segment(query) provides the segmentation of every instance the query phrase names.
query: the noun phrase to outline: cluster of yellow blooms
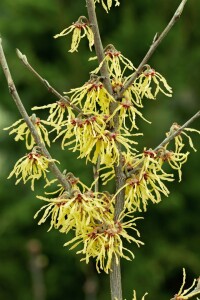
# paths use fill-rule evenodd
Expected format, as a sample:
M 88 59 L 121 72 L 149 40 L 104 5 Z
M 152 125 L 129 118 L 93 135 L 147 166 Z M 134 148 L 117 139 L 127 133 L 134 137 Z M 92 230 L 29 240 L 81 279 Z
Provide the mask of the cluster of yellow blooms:
M 51 159 L 49 159 L 40 153 L 38 147 L 34 147 L 31 152 L 30 152 L 23 157 L 18 160 L 8 178 L 8 179 L 15 175 L 16 178 L 20 177 L 17 179 L 16 184 L 18 184 L 22 179 L 24 184 L 28 181 L 31 180 L 31 189 L 34 190 L 34 182 L 42 177 L 48 182 L 46 175 L 47 171 L 48 173 L 48 168 L 49 162 L 56 161 Z
M 4 130 L 10 130 L 12 127 L 12 130 L 8 133 L 11 134 L 16 134 L 15 139 L 15 141 L 24 140 L 25 140 L 25 144 L 27 149 L 30 150 L 33 148 L 36 143 L 26 123 L 22 118 L 11 125 L 10 127 L 4 128 Z M 45 126 L 42 124 L 49 125 L 49 122 L 47 121 L 42 120 L 39 118 L 34 114 L 29 118 L 35 127 L 40 138 L 42 142 L 49 146 L 50 146 L 50 142 L 47 129 L 46 130 Z
M 182 176 L 181 167 L 187 160 L 189 152 L 184 152 L 184 142 L 183 137 L 187 138 L 191 147 L 195 150 L 191 139 L 186 132 L 199 131 L 187 128 L 179 132 L 180 125 L 174 123 L 167 136 L 170 137 L 174 132 L 178 133 L 174 139 L 175 143 L 173 150 L 169 149 L 169 143 L 155 150 L 145 148 L 141 154 L 133 146 L 137 145 L 135 137 L 142 134 L 136 132 L 138 128 L 136 122 L 138 117 L 149 123 L 142 114 L 143 99 L 155 99 L 160 92 L 171 98 L 172 90 L 163 76 L 148 65 L 145 65 L 142 71 L 119 98 L 120 93 L 133 74 L 125 74 L 137 71 L 130 60 L 125 57 L 110 44 L 105 49 L 105 57 L 97 68 L 92 72 L 89 80 L 82 86 L 65 93 L 70 99 L 72 106 L 67 102 L 60 100 L 54 103 L 39 107 L 34 107 L 33 110 L 49 108 L 49 115 L 46 121 L 42 121 L 33 114 L 30 118 L 37 131 L 42 142 L 50 146 L 48 132 L 44 125 L 51 126 L 52 131 L 57 133 L 54 142 L 61 138 L 61 149 L 67 147 L 74 152 L 78 152 L 78 157 L 99 165 L 100 177 L 104 185 L 115 176 L 115 166 L 122 162 L 122 170 L 126 178 L 124 186 L 113 195 L 106 192 L 99 192 L 94 189 L 95 181 L 90 189 L 70 173 L 66 173 L 66 178 L 71 187 L 71 191 L 65 191 L 61 185 L 57 184 L 56 190 L 52 192 L 53 198 L 38 196 L 41 200 L 48 202 L 36 213 L 35 218 L 43 211 L 43 214 L 39 221 L 39 225 L 50 219 L 50 229 L 54 228 L 63 233 L 67 233 L 72 229 L 76 236 L 65 244 L 73 249 L 82 243 L 84 247 L 77 252 L 84 256 L 83 260 L 88 263 L 90 258 L 95 258 L 97 270 L 110 271 L 112 258 L 118 262 L 119 257 L 129 259 L 134 257 L 133 253 L 124 246 L 123 241 L 133 242 L 140 246 L 142 242 L 128 233 L 132 229 L 138 238 L 139 233 L 134 222 L 139 218 L 134 218 L 132 213 L 136 211 L 145 211 L 149 201 L 156 203 L 160 202 L 163 195 L 168 197 L 169 191 L 165 183 L 174 180 L 173 175 L 166 172 L 165 167 L 166 163 L 173 169 L 177 170 L 180 181 Z M 31 188 L 34 189 L 34 180 L 44 176 L 47 186 L 51 186 L 58 180 L 48 181 L 46 175 L 50 161 L 35 147 L 35 142 L 26 124 L 21 119 L 6 129 L 11 129 L 10 134 L 16 134 L 15 140 L 25 140 L 27 149 L 32 151 L 17 162 L 9 177 L 16 175 L 17 183 L 21 180 L 25 183 L 31 179 Z M 77 51 L 80 40 L 86 36 L 89 42 L 90 51 L 94 43 L 94 38 L 89 21 L 84 17 L 80 17 L 77 21 L 54 37 L 56 38 L 73 32 L 70 52 Z M 114 208 L 117 195 L 123 188 L 125 192 L 124 209 L 117 220 L 115 220 Z M 102 77 L 97 75 L 104 63 L 108 68 L 112 90 L 112 95 L 105 89 Z M 113 0 L 94 0 L 95 3 L 101 3 L 107 13 L 113 4 Z M 79 113 L 73 110 L 74 106 L 78 107 Z M 119 1 L 115 0 L 115 6 L 120 5 Z M 89 60 L 97 59 L 94 57 Z
M 125 159 L 125 166 L 128 179 L 127 180 L 125 186 L 125 203 L 128 210 L 134 210 L 145 211 L 149 200 L 153 202 L 153 203 L 157 203 L 161 201 L 161 195 L 168 196 L 170 192 L 164 183 L 166 181 L 173 181 L 173 174 L 169 174 L 164 171 L 162 167 L 164 162 L 168 162 L 170 166 L 174 169 L 178 170 L 180 181 L 181 179 L 181 168 L 182 164 L 186 162 L 189 152 L 185 153 L 176 153 L 172 151 L 168 151 L 165 146 L 164 148 L 158 149 L 158 151 L 148 150 L 144 149 L 143 153 L 134 156 L 131 161 Z
M 64 129 L 60 131 L 55 140 L 64 134 L 61 144 L 63 148 L 70 145 L 74 145 L 69 149 L 73 151 L 79 151 L 79 158 L 86 157 L 90 161 L 95 164 L 100 157 L 100 164 L 104 164 L 108 166 L 113 166 L 114 164 L 119 162 L 119 158 L 120 154 L 116 144 L 118 143 L 122 144 L 129 153 L 132 149 L 132 144 L 136 144 L 136 142 L 128 139 L 132 136 L 125 129 L 124 132 L 116 132 L 107 129 L 107 116 L 93 113 L 95 114 L 85 116 L 87 115 L 72 118 L 67 120 L 64 124 Z
M 90 258 L 95 258 L 98 272 L 101 270 L 108 272 L 110 268 L 111 262 L 113 255 L 118 262 L 118 256 L 129 259 L 134 257 L 132 252 L 123 246 L 122 239 L 123 238 L 130 242 L 134 242 L 139 246 L 144 243 L 125 232 L 128 229 L 132 229 L 139 237 L 139 233 L 135 226 L 135 221 L 140 218 L 132 218 L 125 222 L 123 220 L 125 216 L 130 217 L 122 213 L 118 221 L 114 221 L 114 203 L 113 196 L 106 192 L 102 193 L 98 192 L 94 192 L 83 185 L 79 179 L 71 175 L 68 177 L 72 187 L 72 191 L 70 195 L 67 191 L 63 191 L 58 197 L 53 198 L 49 198 L 38 196 L 38 198 L 49 203 L 45 205 L 34 215 L 35 219 L 42 210 L 44 212 L 38 224 L 42 224 L 50 217 L 51 219 L 49 231 L 54 227 L 63 233 L 68 233 L 70 229 L 75 231 L 75 237 L 64 245 L 72 245 L 70 249 L 76 248 L 81 243 L 83 243 L 83 249 L 76 252 L 83 254 L 85 257 L 81 260 L 85 260 L 87 264 Z M 123 252 L 128 252 L 130 257 L 126 254 Z

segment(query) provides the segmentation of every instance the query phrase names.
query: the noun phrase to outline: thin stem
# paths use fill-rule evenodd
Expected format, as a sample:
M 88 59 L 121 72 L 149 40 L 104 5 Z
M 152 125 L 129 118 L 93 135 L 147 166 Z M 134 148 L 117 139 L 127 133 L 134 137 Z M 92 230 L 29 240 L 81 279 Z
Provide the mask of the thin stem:
M 148 61 L 151 57 L 159 45 L 166 36 L 171 29 L 180 17 L 182 13 L 187 0 L 182 0 L 180 4 L 177 9 L 172 18 L 166 27 L 160 35 L 158 34 L 156 34 L 150 47 L 148 51 L 143 59 L 139 65 L 136 72 L 133 73 L 133 74 L 121 90 L 118 96 L 118 98 L 121 98 L 126 90 L 128 89 L 142 71 L 144 66 Z
M 95 164 L 93 167 L 93 175 L 95 184 L 94 188 L 95 192 L 98 192 L 99 190 L 99 176 L 100 160 L 100 155 L 97 160 L 96 166 Z
M 66 96 L 61 95 L 58 91 L 53 88 L 46 79 L 45 79 L 32 67 L 28 61 L 27 57 L 18 50 L 20 49 L 16 49 L 17 56 L 19 57 L 19 58 L 23 63 L 38 79 L 45 85 L 49 92 L 53 93 L 59 100 L 63 100 L 64 102 L 75 110 L 79 113 L 82 113 L 81 109 L 76 106 L 70 102 L 70 98 Z
M 96 14 L 94 0 L 86 0 L 86 4 L 88 12 L 89 19 L 92 29 L 94 36 L 94 43 L 95 49 L 99 64 L 101 63 L 104 58 L 104 52 L 100 34 Z M 121 274 L 120 261 L 120 257 L 118 257 L 118 263 L 117 265 L 116 260 L 113 256 L 111 266 L 110 277 L 111 299 L 114 300 L 122 300 L 122 291 Z M 120 189 L 125 183 L 125 177 L 122 170 L 121 144 L 117 143 L 117 147 L 120 154 L 119 164 L 117 166 L 115 163 L 115 172 L 116 180 L 115 178 L 116 186 L 116 191 Z M 104 86 L 109 93 L 113 95 L 112 85 L 111 84 L 110 77 L 106 63 L 104 62 L 102 66 L 100 71 L 101 75 L 104 79 Z M 124 189 L 121 192 L 117 194 L 116 198 L 115 207 L 114 219 L 117 220 L 120 214 L 124 207 Z M 115 116 L 114 121 L 114 130 L 117 131 L 118 129 L 118 122 L 119 124 L 118 116 Z M 110 106 L 110 114 L 112 114 L 115 108 L 115 104 Z
M 186 128 L 187 128 L 189 124 L 190 124 L 196 119 L 199 117 L 200 117 L 200 111 L 199 111 L 194 115 L 186 122 L 176 131 L 172 134 L 170 135 L 161 142 L 154 150 L 155 151 L 163 147 L 176 137 L 178 135 Z
M 95 50 L 98 58 L 99 64 L 104 58 L 104 54 L 103 47 L 99 30 L 96 14 L 94 0 L 86 0 L 86 2 L 88 13 L 90 24 L 91 24 L 94 36 L 94 40 Z M 115 165 L 116 183 L 116 191 L 121 188 L 124 184 L 125 177 L 122 171 L 122 162 L 120 158 L 119 163 L 119 165 Z M 112 95 L 113 93 L 108 70 L 106 63 L 104 63 L 101 69 L 101 76 L 105 78 L 104 83 L 104 85 L 108 92 Z M 115 213 L 115 220 L 117 220 L 120 214 L 124 207 L 124 191 L 121 191 L 117 196 L 116 200 Z M 118 120 L 113 120 L 115 121 L 114 130 L 116 130 L 117 132 L 118 126 Z M 121 150 L 120 146 L 121 146 L 118 142 L 117 145 L 120 154 L 121 156 Z M 112 115 L 112 108 L 110 112 Z
M 11 95 L 22 117 L 26 123 L 35 141 L 35 142 L 39 147 L 43 155 L 47 157 L 48 159 L 52 160 L 52 158 L 50 154 L 44 144 L 41 140 L 36 129 L 28 115 L 26 110 L 20 98 L 16 88 L 9 69 L 5 56 L 2 45 L 2 40 L 0 37 L 0 62 L 5 76 L 8 84 L 8 88 Z M 49 162 L 49 168 L 54 175 L 62 185 L 65 189 L 67 191 L 70 193 L 71 189 L 71 187 L 69 183 L 53 161 Z
M 88 14 L 89 19 L 94 36 L 94 42 L 95 50 L 98 60 L 99 64 L 101 63 L 104 58 L 104 52 L 100 34 L 97 19 L 95 9 L 95 5 L 94 0 L 86 0 L 86 3 Z M 111 84 L 110 79 L 110 77 L 106 63 L 104 62 L 101 68 L 100 73 L 101 71 L 101 76 L 103 76 L 104 80 L 104 85 L 107 91 L 112 95 L 113 93 Z

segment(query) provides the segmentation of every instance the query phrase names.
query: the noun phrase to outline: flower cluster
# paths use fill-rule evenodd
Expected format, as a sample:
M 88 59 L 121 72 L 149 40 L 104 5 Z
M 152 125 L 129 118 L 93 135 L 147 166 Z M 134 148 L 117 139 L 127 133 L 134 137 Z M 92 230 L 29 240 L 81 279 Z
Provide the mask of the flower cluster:
M 125 157 L 125 167 L 127 174 L 127 178 L 125 186 L 122 188 L 125 188 L 125 205 L 129 211 L 130 210 L 146 211 L 148 201 L 155 203 L 161 202 L 161 195 L 169 196 L 169 191 L 163 181 L 173 181 L 173 174 L 168 174 L 162 169 L 157 157 L 156 153 L 152 150 L 148 150 L 144 149 L 143 153 L 136 155 L 130 160 L 129 156 L 127 161 Z
M 141 95 L 141 97 L 145 96 L 147 98 L 151 99 L 155 99 L 158 93 L 161 92 L 167 96 L 170 97 L 172 97 L 172 89 L 168 84 L 166 80 L 161 74 L 157 72 L 148 65 L 145 65 L 144 68 L 143 72 L 141 73 L 136 81 L 136 83 L 138 86 L 140 91 L 139 92 Z M 155 89 L 153 92 L 151 85 L 152 81 L 155 85 Z M 160 86 L 160 82 L 163 86 L 163 87 Z
M 148 201 L 155 203 L 159 203 L 161 201 L 162 195 L 167 196 L 169 195 L 169 191 L 164 182 L 169 182 L 174 181 L 173 174 L 166 173 L 165 169 L 166 163 L 173 169 L 177 170 L 179 177 L 179 181 L 181 181 L 182 175 L 182 166 L 187 160 L 189 152 L 177 152 L 167 149 L 167 144 L 165 147 L 161 147 L 156 150 L 148 149 L 150 150 L 144 149 L 143 153 L 137 154 L 131 154 L 127 152 L 122 152 L 123 167 L 123 171 L 126 177 L 127 177 L 125 185 L 119 190 L 115 196 L 123 189 L 125 189 L 125 207 L 130 211 L 146 211 L 147 207 Z M 115 176 L 114 167 L 109 170 L 107 166 L 100 169 L 101 171 L 104 170 L 104 172 L 101 176 L 104 185 L 109 181 Z
M 119 262 L 119 257 L 127 260 L 131 260 L 131 258 L 134 258 L 134 254 L 130 250 L 123 246 L 122 238 L 128 241 L 129 243 L 134 242 L 138 246 L 144 244 L 139 240 L 128 234 L 126 230 L 131 229 L 136 232 L 137 236 L 139 236 L 139 233 L 135 226 L 134 220 L 140 219 L 132 217 L 129 221 L 125 222 L 110 220 L 103 220 L 103 222 L 94 224 L 89 227 L 87 231 L 77 236 L 73 239 L 65 244 L 65 246 L 75 243 L 70 249 L 72 249 L 78 245 L 83 241 L 84 247 L 76 253 L 85 255 L 85 258 L 81 259 L 88 263 L 90 258 L 95 258 L 97 271 L 104 270 L 107 274 L 111 269 L 111 264 L 113 257 L 116 261 L 117 265 Z M 128 252 L 128 255 L 123 252 Z
M 122 97 L 124 98 L 118 104 L 116 108 L 110 116 L 107 121 L 112 120 L 117 113 L 118 113 L 119 123 L 119 128 L 124 128 L 124 129 L 132 131 L 133 129 L 137 129 L 138 131 L 138 128 L 136 124 L 136 119 L 138 116 L 148 123 L 150 123 L 149 121 L 144 118 L 142 114 L 134 105 L 130 98 L 126 97 Z M 126 122 L 127 118 L 130 124 L 131 122 L 131 127 L 129 128 L 127 127 Z
M 87 225 L 96 222 L 100 222 L 104 216 L 105 217 L 107 213 L 110 213 L 111 205 L 111 201 L 107 201 L 103 194 L 93 192 L 89 190 L 82 192 L 79 190 L 73 190 L 72 195 L 68 195 L 68 192 L 64 192 L 59 196 L 55 198 L 49 199 L 45 197 L 38 196 L 39 199 L 49 202 L 49 203 L 41 208 L 37 213 L 35 217 L 43 210 L 45 211 L 43 215 L 38 224 L 43 224 L 50 215 L 51 217 L 51 225 L 49 231 L 53 227 L 60 230 L 60 232 L 68 233 L 72 229 L 76 230 L 76 234 L 82 232 Z
M 182 178 L 182 166 L 187 160 L 189 152 L 185 152 L 181 151 L 182 148 L 178 147 L 176 143 L 175 151 L 167 150 L 168 144 L 163 147 L 161 147 L 156 150 L 149 149 L 149 150 L 144 149 L 143 153 L 132 156 L 126 154 L 123 154 L 124 165 L 123 169 L 127 177 L 126 183 L 124 187 L 125 189 L 125 204 L 128 210 L 140 210 L 145 210 L 149 199 L 152 203 L 157 203 L 161 201 L 161 195 L 169 196 L 169 191 L 163 181 L 173 181 L 173 174 L 166 173 L 164 169 L 167 163 L 172 169 L 178 170 L 179 180 L 180 182 Z M 109 171 L 108 173 L 104 175 L 102 179 L 108 181 L 113 175 L 113 171 Z M 194 146 L 190 137 L 190 144 Z M 141 208 L 141 204 L 143 205 L 142 209 Z
M 91 30 L 89 22 L 86 17 L 82 16 L 77 20 L 77 21 L 70 26 L 65 29 L 58 34 L 55 35 L 54 38 L 62 37 L 67 35 L 73 31 L 71 46 L 69 52 L 73 52 L 78 51 L 78 47 L 81 39 L 86 36 L 89 42 L 89 47 L 91 51 L 94 43 L 94 38 L 92 30 Z
M 25 140 L 26 147 L 28 150 L 32 149 L 35 144 L 35 141 L 26 123 L 23 119 L 20 119 L 10 126 L 11 127 L 4 128 L 4 130 L 8 130 L 13 129 L 9 132 L 9 136 L 11 134 L 16 134 L 15 139 L 15 141 L 24 140 Z M 34 114 L 29 118 L 35 127 L 40 138 L 42 142 L 50 146 L 50 141 L 48 136 L 48 132 L 46 128 L 45 128 L 43 124 L 48 125 L 50 125 L 50 123 L 39 118 Z
M 103 114 L 108 115 L 109 113 L 109 108 L 111 103 L 115 102 L 115 99 L 108 93 L 103 84 L 101 81 L 101 78 L 95 75 L 91 75 L 90 80 L 83 85 L 82 87 L 71 89 L 70 91 L 65 93 L 66 94 L 71 96 L 71 100 L 72 104 L 79 106 L 80 106 L 82 111 L 87 114 L 87 113 L 100 112 Z
M 122 78 L 125 71 L 127 69 L 132 70 L 130 71 L 136 70 L 131 61 L 127 58 L 122 55 L 120 51 L 116 50 L 114 46 L 111 44 L 105 48 L 104 53 L 105 57 L 104 58 L 97 68 L 90 73 L 92 73 L 96 74 L 99 72 L 105 62 L 107 65 L 110 77 L 117 78 Z M 90 61 L 98 59 L 96 58 L 98 57 L 93 57 L 89 59 Z
M 48 124 L 54 127 L 57 131 L 57 133 L 59 132 L 62 125 L 65 120 L 66 120 L 67 116 L 69 116 L 69 118 L 73 118 L 75 116 L 73 112 L 71 107 L 69 106 L 67 102 L 65 102 L 62 100 L 58 101 L 57 101 L 54 103 L 38 107 L 38 106 L 33 107 L 32 110 L 49 109 L 49 115 L 47 119 Z
M 62 101 L 42 107 L 36 107 L 33 109 L 50 108 L 50 114 L 47 120 L 54 128 L 58 132 L 54 141 L 62 137 L 61 145 L 63 149 L 70 146 L 70 150 L 79 152 L 79 158 L 85 158 L 96 165 L 98 159 L 101 165 L 112 168 L 115 163 L 119 163 L 120 154 L 119 145 L 130 155 L 134 154 L 137 151 L 132 146 L 138 143 L 132 139 L 141 133 L 135 133 L 131 134 L 130 131 L 138 129 L 136 122 L 137 116 L 148 122 L 143 116 L 139 109 L 143 107 L 142 102 L 142 97 L 148 97 L 150 88 L 150 82 L 144 83 L 140 78 L 138 82 L 133 83 L 124 93 L 120 100 L 116 100 L 118 94 L 129 78 L 123 77 L 126 70 L 135 70 L 133 64 L 111 45 L 108 45 L 105 50 L 105 57 L 100 65 L 91 75 L 90 80 L 80 87 L 72 89 L 65 93 L 70 99 L 70 103 L 80 108 L 81 112 L 77 115 L 72 111 L 72 107 Z M 109 94 L 105 88 L 103 82 L 103 78 L 96 75 L 101 68 L 103 63 L 107 64 L 111 79 L 113 95 Z M 151 77 L 159 77 L 162 82 L 166 82 L 159 73 L 154 72 Z M 116 115 L 118 119 L 118 125 L 114 128 Z M 147 71 L 144 69 L 145 79 L 147 76 Z M 141 85 L 145 90 L 144 94 L 142 91 Z M 130 130 L 127 122 L 131 123 Z M 156 81 L 158 86 L 160 82 Z
M 118 111 L 119 117 L 119 128 L 127 128 L 125 123 L 125 119 L 130 119 L 132 125 L 130 131 L 133 129 L 138 129 L 135 121 L 138 116 L 145 121 L 150 122 L 145 119 L 142 114 L 140 110 L 143 106 L 143 98 L 152 99 L 156 99 L 159 92 L 163 92 L 166 96 L 171 97 L 172 95 L 172 89 L 167 83 L 165 79 L 161 74 L 157 72 L 148 65 L 144 66 L 142 71 L 133 83 L 128 86 L 125 90 L 121 97 L 121 92 L 125 86 L 131 78 L 133 74 L 126 76 L 126 71 L 137 72 L 137 70 L 134 66 L 131 61 L 121 54 L 114 46 L 110 44 L 104 49 L 104 53 L 105 57 L 96 69 L 91 72 L 93 74 L 97 74 L 101 69 L 104 64 L 107 66 L 111 80 L 113 95 L 115 99 L 115 107 L 114 111 L 108 120 L 112 120 Z M 92 60 L 97 59 L 97 56 L 89 59 Z M 155 88 L 151 86 L 154 84 Z
M 184 153 L 182 152 L 175 152 L 171 150 L 170 151 L 166 149 L 166 147 L 164 148 L 160 148 L 158 151 L 157 156 L 161 165 L 164 163 L 162 162 L 168 162 L 171 167 L 172 168 L 178 171 L 179 179 L 180 182 L 182 178 L 182 173 L 181 168 L 183 164 L 187 161 L 187 158 L 189 154 L 189 152 Z
M 40 153 L 38 147 L 34 147 L 31 152 L 30 152 L 18 160 L 15 165 L 12 171 L 8 177 L 8 179 L 15 175 L 17 179 L 16 184 L 17 184 L 22 180 L 24 184 L 28 181 L 30 180 L 31 182 L 31 189 L 34 190 L 34 182 L 42 177 L 48 182 L 46 175 L 48 171 L 48 166 L 50 162 L 54 161 L 58 162 L 58 161 L 51 159 L 49 159 Z
M 143 244 L 140 240 L 128 234 L 126 231 L 132 229 L 139 237 L 139 233 L 135 226 L 135 221 L 139 218 L 133 218 L 132 216 L 128 216 L 131 219 L 127 221 L 122 221 L 126 215 L 123 213 L 117 221 L 114 221 L 114 201 L 113 196 L 106 192 L 102 193 L 98 192 L 93 192 L 89 189 L 84 187 L 83 191 L 80 190 L 80 181 L 75 178 L 71 175 L 68 176 L 71 178 L 72 191 L 70 195 L 67 191 L 62 192 L 58 197 L 53 198 L 49 198 L 38 196 L 38 198 L 49 203 L 41 207 L 34 217 L 37 218 L 40 213 L 44 212 L 38 223 L 39 225 L 45 222 L 49 218 L 51 219 L 49 231 L 53 228 L 57 229 L 63 233 L 67 233 L 72 229 L 75 233 L 75 237 L 64 245 L 67 246 L 72 245 L 70 249 L 76 248 L 79 244 L 83 244 L 83 249 L 76 253 L 85 255 L 83 259 L 88 263 L 90 258 L 95 258 L 98 272 L 102 271 L 109 272 L 113 256 L 115 257 L 117 264 L 119 256 L 129 260 L 134 257 L 133 253 L 123 245 L 123 239 L 135 243 L 139 246 Z M 129 255 L 125 254 L 126 251 Z
M 100 163 L 111 167 L 115 163 L 119 163 L 119 159 L 120 153 L 116 144 L 119 143 L 129 152 L 133 152 L 132 145 L 138 143 L 134 140 L 130 140 L 131 135 L 125 130 L 122 132 L 116 132 L 112 130 L 107 130 L 107 117 L 103 115 L 95 114 L 92 115 L 85 116 L 80 116 L 76 118 L 68 119 L 64 124 L 63 122 L 64 129 L 57 135 L 56 139 L 63 135 L 62 144 L 62 148 L 69 146 L 73 146 L 70 148 L 73 152 L 78 150 L 80 154 L 79 156 L 80 158 L 87 157 L 85 158 L 95 164 L 96 164 L 98 157 L 100 157 Z M 140 134 L 135 134 L 136 136 Z
M 166 80 L 163 76 L 148 65 L 144 65 L 142 72 L 130 86 L 123 95 L 125 97 L 129 100 L 133 99 L 133 103 L 137 106 L 142 107 L 142 103 L 141 100 L 145 97 L 149 99 L 155 99 L 159 92 L 161 92 L 170 98 L 172 95 L 172 88 L 168 84 Z M 125 73 L 128 70 L 133 72 L 137 70 L 129 59 L 124 56 L 111 44 L 104 49 L 104 53 L 105 57 L 96 69 L 90 73 L 98 74 L 104 63 L 106 63 L 112 83 L 113 91 L 116 95 L 119 93 L 129 79 L 131 78 L 132 74 L 126 76 Z M 152 88 L 152 82 L 155 86 L 155 90 L 154 88 L 154 92 Z M 98 59 L 97 57 L 93 57 L 88 60 Z
M 174 136 L 175 146 L 175 152 L 179 153 L 180 152 L 181 152 L 185 145 L 185 144 L 183 141 L 183 136 L 185 136 L 188 140 L 190 146 L 195 152 L 197 151 L 194 146 L 193 142 L 191 138 L 186 132 L 195 132 L 199 134 L 200 134 L 200 131 L 192 128 L 184 128 L 182 131 L 180 125 L 176 123 L 173 123 L 173 124 L 170 129 L 170 131 L 165 135 L 168 137 L 174 134 L 176 134 L 175 138 Z

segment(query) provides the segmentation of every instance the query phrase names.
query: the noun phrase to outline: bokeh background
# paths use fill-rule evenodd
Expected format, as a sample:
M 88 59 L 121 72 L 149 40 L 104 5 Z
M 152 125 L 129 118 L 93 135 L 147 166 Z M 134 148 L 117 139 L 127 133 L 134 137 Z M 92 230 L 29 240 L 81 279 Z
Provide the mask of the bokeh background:
M 35 191 L 31 192 L 28 184 L 15 186 L 15 179 L 6 179 L 15 162 L 27 152 L 22 142 L 15 143 L 12 136 L 8 136 L 8 132 L 1 130 L 21 118 L 8 92 L 6 82 L 2 71 L 0 71 L 0 181 L 0 299 L 5 300 L 70 300 L 109 300 L 109 276 L 104 274 L 97 275 L 93 264 L 86 266 L 75 253 L 62 246 L 70 237 L 55 231 L 47 232 L 48 225 L 38 226 L 33 216 L 42 204 L 35 196 L 41 195 L 44 182 L 37 183 Z M 163 201 L 157 206 L 149 205 L 143 221 L 137 222 L 145 245 L 139 249 L 132 248 L 135 253 L 135 260 L 131 262 L 123 261 L 122 268 L 124 298 L 131 299 L 133 289 L 136 289 L 139 297 L 149 291 L 148 299 L 169 299 L 178 291 L 182 280 L 182 268 L 185 267 L 188 275 L 188 286 L 200 273 L 200 233 L 199 226 L 200 198 L 200 154 L 188 149 L 191 153 L 187 163 L 183 168 L 183 180 L 169 185 L 172 194 L 167 198 L 163 197 Z M 94 67 L 94 63 L 87 61 L 90 56 L 86 41 L 82 41 L 78 53 L 68 53 L 71 40 L 70 37 L 54 40 L 52 36 L 68 26 L 81 15 L 86 15 L 85 0 L 14 0 L 0 0 L 0 31 L 9 66 L 21 97 L 29 113 L 32 106 L 50 103 L 56 100 L 21 63 L 16 56 L 14 48 L 18 48 L 26 55 L 33 66 L 55 87 L 61 92 L 83 84 L 88 78 L 88 74 Z M 146 101 L 144 112 L 145 117 L 153 122 L 150 126 L 141 122 L 140 126 L 145 135 L 140 146 L 154 147 L 163 140 L 165 133 L 174 121 L 182 124 L 199 109 L 200 89 L 199 71 L 200 65 L 200 32 L 199 28 L 200 8 L 200 0 L 191 0 L 187 5 L 181 18 L 156 51 L 149 63 L 167 78 L 168 82 L 173 88 L 174 94 L 172 100 L 160 94 L 157 101 Z M 108 15 L 100 6 L 96 7 L 104 46 L 111 43 L 137 66 L 149 48 L 156 32 L 161 32 L 173 14 L 180 0 L 133 0 L 121 1 L 121 7 L 112 9 Z M 86 183 L 91 184 L 92 168 L 67 151 L 60 151 L 58 143 L 52 147 L 51 154 L 62 162 L 62 168 L 73 172 Z M 198 135 L 192 134 L 195 147 L 200 151 Z M 200 123 L 198 119 L 191 125 L 200 130 Z M 42 111 L 40 117 L 46 117 Z

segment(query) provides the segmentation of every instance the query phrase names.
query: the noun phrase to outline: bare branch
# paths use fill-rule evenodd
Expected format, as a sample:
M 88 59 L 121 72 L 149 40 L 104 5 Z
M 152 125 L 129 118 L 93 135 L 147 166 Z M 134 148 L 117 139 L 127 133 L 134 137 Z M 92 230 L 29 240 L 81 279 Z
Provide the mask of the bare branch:
M 68 105 L 78 112 L 78 113 L 82 113 L 81 109 L 76 106 L 70 102 L 70 98 L 66 96 L 61 95 L 61 94 L 50 85 L 47 80 L 42 77 L 41 76 L 30 64 L 28 61 L 27 57 L 23 54 L 21 53 L 19 49 L 16 49 L 17 56 L 19 57 L 19 58 L 28 69 L 43 83 L 48 90 L 50 92 L 54 94 L 58 99 L 63 101 Z
M 178 135 L 186 128 L 187 128 L 189 124 L 190 124 L 196 119 L 199 117 L 200 117 L 200 111 L 199 111 L 186 122 L 176 131 L 172 134 L 170 135 L 161 142 L 154 150 L 155 151 L 163 147 L 176 137 Z
M 43 155 L 47 157 L 48 159 L 52 160 L 52 158 L 50 154 L 41 140 L 36 129 L 28 115 L 24 106 L 23 105 L 21 100 L 19 96 L 13 80 L 6 60 L 3 49 L 2 44 L 2 40 L 0 37 L 0 62 L 6 78 L 8 84 L 8 88 L 11 95 L 22 117 L 26 123 L 35 141 L 35 142 L 39 147 Z M 53 161 L 49 162 L 49 168 L 54 175 L 59 181 L 65 189 L 67 191 L 70 193 L 71 189 L 71 187 L 69 183 Z
M 95 49 L 99 64 L 101 63 L 104 58 L 104 52 L 100 34 L 97 19 L 95 9 L 95 5 L 94 0 L 86 0 L 86 4 L 88 13 L 89 20 L 91 25 L 94 36 L 94 43 Z M 112 95 L 113 93 L 109 74 L 106 63 L 104 62 L 102 66 L 100 71 L 102 76 L 105 78 L 104 81 L 104 85 L 108 92 Z
M 141 73 L 144 66 L 148 61 L 151 57 L 159 45 L 169 32 L 176 22 L 180 17 L 182 13 L 187 0 L 182 0 L 180 4 L 169 23 L 168 24 L 161 34 L 156 34 L 150 47 L 150 48 L 143 59 L 138 67 L 136 72 L 134 72 L 130 79 L 129 79 L 121 90 L 118 96 L 118 98 L 121 98 L 122 97 L 124 92 L 128 89 L 138 76 Z

